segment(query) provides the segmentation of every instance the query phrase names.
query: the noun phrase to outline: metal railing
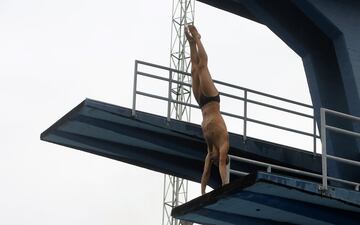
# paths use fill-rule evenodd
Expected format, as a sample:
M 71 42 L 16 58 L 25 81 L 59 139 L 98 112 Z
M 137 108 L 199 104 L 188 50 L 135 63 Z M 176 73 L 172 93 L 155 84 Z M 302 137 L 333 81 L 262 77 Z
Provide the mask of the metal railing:
M 303 135 L 313 137 L 313 152 L 316 153 L 316 140 L 321 137 L 316 134 L 316 122 L 314 116 L 288 109 L 258 101 L 249 98 L 247 93 L 252 93 L 285 102 L 301 106 L 312 109 L 314 113 L 314 108 L 310 105 L 272 95 L 231 84 L 215 80 L 214 83 L 241 90 L 244 92 L 244 97 L 240 97 L 219 91 L 220 95 L 243 101 L 244 112 L 242 116 L 224 112 L 220 114 L 243 120 L 243 137 L 245 141 L 247 137 L 247 122 L 251 122 Z M 181 104 L 199 109 L 199 106 L 192 104 L 180 102 L 172 99 L 171 92 L 171 85 L 174 83 L 191 87 L 191 85 L 189 84 L 174 80 L 172 78 L 172 73 L 180 73 L 191 77 L 191 74 L 170 68 L 136 60 L 135 62 L 132 116 L 136 116 L 136 99 L 137 95 L 140 95 L 165 101 L 167 101 L 167 120 L 170 121 L 171 107 L 171 103 Z M 343 117 L 354 119 L 360 121 L 360 118 L 340 113 L 326 109 L 321 109 L 321 119 L 322 152 L 322 174 L 313 173 L 281 166 L 240 157 L 232 155 L 229 155 L 231 166 L 231 160 L 234 160 L 252 164 L 266 168 L 266 172 L 272 172 L 272 169 L 306 176 L 323 180 L 322 181 L 322 186 L 319 182 L 319 189 L 323 190 L 327 190 L 327 181 L 329 180 L 355 186 L 355 190 L 359 190 L 360 184 L 355 182 L 327 176 L 327 165 L 326 160 L 328 158 L 360 166 L 360 162 L 327 155 L 326 150 L 326 135 L 323 129 L 327 129 L 360 137 L 360 134 L 325 125 L 325 112 L 330 112 Z M 310 133 L 274 124 L 251 118 L 248 115 L 247 107 L 248 103 L 259 105 L 299 116 L 309 118 L 313 120 L 313 133 Z M 164 97 L 140 91 L 137 90 L 138 75 L 168 82 L 168 97 Z M 139 71 L 139 65 L 147 66 L 163 70 L 168 71 L 168 78 L 163 77 L 156 75 Z M 249 173 L 230 169 L 229 170 L 229 178 L 230 174 L 245 175 Z
M 322 153 L 322 188 L 327 191 L 328 184 L 328 180 L 334 180 L 334 178 L 328 177 L 327 170 L 327 160 L 330 159 L 341 162 L 357 166 L 360 166 L 360 162 L 330 155 L 328 154 L 327 149 L 327 139 L 326 130 L 335 132 L 360 138 L 360 133 L 347 130 L 327 125 L 326 122 L 326 114 L 332 114 L 339 117 L 355 121 L 360 122 L 360 117 L 357 117 L 325 108 L 320 108 L 321 124 L 321 131 Z M 348 184 L 355 186 L 355 190 L 359 191 L 360 184 L 359 183 L 347 181 Z M 341 179 L 337 179 L 334 181 L 338 181 Z
M 360 183 L 328 176 L 327 171 L 327 160 L 330 159 L 349 164 L 357 166 L 360 166 L 360 162 L 330 155 L 327 153 L 326 136 L 326 130 L 335 132 L 360 138 L 360 133 L 347 130 L 327 125 L 326 122 L 326 113 L 332 114 L 337 116 L 355 121 L 360 122 L 360 117 L 357 117 L 324 108 L 320 108 L 321 120 L 321 131 L 322 153 L 322 173 L 318 174 L 300 170 L 285 167 L 253 160 L 240 157 L 229 154 L 231 164 L 231 159 L 232 160 L 248 163 L 266 168 L 267 172 L 271 173 L 273 169 L 296 174 L 303 175 L 308 177 L 317 178 L 322 180 L 322 184 L 319 186 L 319 190 L 327 192 L 328 188 L 328 181 L 333 181 L 348 185 L 353 186 L 356 191 L 359 191 L 360 187 Z M 236 174 L 242 176 L 250 174 L 248 173 L 229 169 L 228 176 L 230 177 L 230 174 Z M 229 168 L 232 166 L 230 164 Z
M 261 92 L 216 80 L 212 80 L 217 84 L 243 91 L 243 97 L 235 96 L 235 95 L 219 91 L 220 95 L 236 100 L 243 101 L 243 115 L 237 115 L 232 113 L 221 111 L 221 114 L 233 118 L 243 120 L 243 140 L 246 141 L 247 137 L 247 132 L 248 122 L 259 124 L 265 126 L 279 129 L 313 138 L 313 153 L 316 154 L 316 143 L 320 136 L 316 134 L 317 128 L 314 113 L 311 115 L 286 108 L 273 105 L 255 100 L 250 98 L 249 93 L 254 94 L 276 100 L 284 103 L 288 103 L 310 109 L 314 112 L 314 108 L 310 105 Z M 186 103 L 174 100 L 171 95 L 171 87 L 173 83 L 191 87 L 190 84 L 178 81 L 172 79 L 172 73 L 179 73 L 188 76 L 192 74 L 166 67 L 157 65 L 151 63 L 135 60 L 134 81 L 132 114 L 134 117 L 136 113 L 136 99 L 137 95 L 140 95 L 165 101 L 167 101 L 167 120 L 170 121 L 171 109 L 171 103 L 180 104 L 199 109 L 201 108 L 197 105 Z M 312 120 L 313 127 L 311 133 L 267 122 L 249 117 L 248 112 L 248 105 L 249 103 L 273 109 L 294 115 L 304 118 L 308 118 Z M 167 97 L 152 94 L 140 91 L 137 88 L 138 75 L 168 82 L 168 90 Z M 139 65 L 146 66 L 163 70 L 168 71 L 168 77 L 159 76 L 154 74 L 139 71 Z

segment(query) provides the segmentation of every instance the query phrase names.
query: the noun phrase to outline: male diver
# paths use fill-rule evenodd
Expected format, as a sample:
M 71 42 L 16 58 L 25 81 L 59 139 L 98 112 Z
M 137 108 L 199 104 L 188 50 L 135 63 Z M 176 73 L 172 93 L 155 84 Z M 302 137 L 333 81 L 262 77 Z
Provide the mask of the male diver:
M 203 118 L 202 127 L 203 135 L 207 144 L 207 154 L 205 160 L 204 168 L 201 180 L 201 193 L 205 195 L 205 190 L 209 180 L 211 172 L 211 165 L 214 164 L 218 166 L 221 179 L 223 185 L 227 184 L 229 180 L 227 168 L 229 144 L 227 128 L 223 118 L 220 112 L 220 98 L 219 93 L 214 84 L 207 66 L 208 58 L 201 41 L 201 37 L 194 25 L 190 25 L 185 28 L 185 34 L 190 45 L 192 69 L 191 68 L 192 86 L 194 96 L 201 109 Z

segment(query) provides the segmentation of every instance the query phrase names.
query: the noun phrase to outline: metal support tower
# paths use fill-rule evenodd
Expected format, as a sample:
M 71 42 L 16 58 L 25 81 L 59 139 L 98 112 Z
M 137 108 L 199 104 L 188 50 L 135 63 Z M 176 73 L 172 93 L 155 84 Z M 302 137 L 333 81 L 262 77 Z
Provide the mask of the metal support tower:
M 190 56 L 190 48 L 184 33 L 184 27 L 188 24 L 193 24 L 194 20 L 195 0 L 173 0 L 172 11 L 171 43 L 170 50 L 171 48 L 170 57 L 170 67 L 180 71 L 189 72 L 191 63 Z M 164 174 L 163 214 L 163 218 L 162 225 L 185 225 L 185 223 L 181 221 L 171 217 L 171 209 L 184 203 L 187 201 L 188 181 L 184 179 Z M 172 83 L 171 90 L 171 97 L 175 100 L 186 103 L 191 103 L 191 88 L 180 84 Z M 191 111 L 190 107 L 180 104 L 172 103 L 171 108 L 171 117 L 179 120 L 190 121 Z M 189 76 L 185 76 L 181 74 L 173 73 L 172 79 L 185 83 L 191 83 L 191 79 Z

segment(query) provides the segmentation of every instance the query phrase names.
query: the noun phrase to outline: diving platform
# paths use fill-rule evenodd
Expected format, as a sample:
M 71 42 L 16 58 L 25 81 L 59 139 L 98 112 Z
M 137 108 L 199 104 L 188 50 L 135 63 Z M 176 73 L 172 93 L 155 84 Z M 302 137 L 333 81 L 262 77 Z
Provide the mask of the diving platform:
M 359 179 L 360 142 L 352 137 L 360 137 L 359 124 L 353 121 L 344 121 L 343 118 L 360 121 L 360 62 L 359 27 L 358 27 L 360 3 L 354 0 L 344 1 L 296 1 L 200 0 L 205 3 L 265 25 L 279 37 L 302 58 L 312 100 L 312 106 L 214 80 L 215 85 L 223 85 L 241 90 L 242 94 L 223 93 L 220 89 L 220 95 L 242 101 L 243 105 L 242 115 L 222 112 L 224 116 L 229 116 L 243 121 L 244 131 L 242 135 L 233 133 L 229 134 L 231 162 L 231 183 L 220 188 L 220 177 L 217 169 L 213 167 L 209 185 L 215 190 L 173 209 L 172 215 L 178 219 L 212 225 L 259 224 L 315 224 L 319 225 L 336 224 L 359 224 L 360 212 Z M 203 137 L 200 125 L 171 119 L 171 105 L 178 104 L 195 108 L 193 104 L 181 103 L 172 97 L 171 89 L 172 85 L 191 87 L 191 84 L 172 79 L 172 74 L 176 73 L 191 76 L 182 72 L 148 63 L 136 61 L 135 67 L 133 108 L 131 109 L 89 99 L 85 100 L 41 134 L 41 140 L 50 142 L 123 162 L 162 173 L 169 174 L 200 183 L 206 151 L 206 144 Z M 246 127 L 248 123 L 254 123 L 301 134 L 313 138 L 314 147 L 312 152 L 257 139 L 246 135 Z M 254 119 L 247 111 L 248 104 L 274 109 L 313 120 L 313 131 L 309 133 Z M 138 95 L 168 101 L 168 115 L 164 117 L 136 110 L 136 99 Z M 145 93 L 137 88 L 137 76 L 156 79 L 169 83 L 169 92 L 157 97 L 152 93 Z M 313 112 L 311 115 L 252 99 L 248 94 L 263 96 L 304 107 Z M 146 65 L 165 70 L 166 78 L 144 71 L 139 71 L 137 67 Z M 325 108 L 349 114 L 334 118 L 331 114 L 325 124 Z M 322 155 L 316 153 L 317 127 L 321 127 Z M 352 135 L 345 137 L 337 133 Z
M 172 119 L 168 121 L 166 117 L 138 111 L 134 117 L 131 109 L 94 100 L 86 99 L 41 134 L 41 140 L 69 147 L 75 149 L 109 158 L 151 170 L 187 179 L 196 182 L 200 182 L 203 169 L 203 164 L 207 151 L 206 144 L 203 138 L 200 125 Z M 242 135 L 230 133 L 229 138 L 230 145 L 229 154 L 249 159 L 319 174 L 321 173 L 321 157 L 314 153 L 249 137 L 244 141 Z M 231 169 L 249 173 L 256 171 L 266 171 L 266 167 L 232 160 Z M 221 180 L 217 169 L 213 169 L 209 185 L 213 188 L 219 187 Z M 242 176 L 231 174 L 231 181 Z M 292 175 L 301 178 L 303 175 Z
M 332 187 L 330 192 L 325 196 L 318 187 L 318 184 L 312 182 L 264 172 L 257 172 L 241 178 L 231 183 L 197 198 L 173 209 L 172 216 L 179 219 L 209 225 L 232 225 L 245 224 L 250 225 L 254 224 L 258 225 L 287 224 L 319 225 L 342 224 L 352 225 L 359 224 L 360 218 L 360 192 L 341 188 Z
M 360 134 L 342 128 L 338 128 L 326 122 L 326 114 L 356 121 L 360 121 L 357 117 L 322 108 L 320 121 L 316 121 L 314 109 L 312 106 L 269 94 L 214 80 L 214 84 L 242 90 L 243 94 L 235 95 L 220 89 L 219 95 L 242 102 L 243 110 L 236 109 L 243 115 L 222 111 L 222 115 L 240 120 L 243 126 L 243 134 L 229 132 L 230 183 L 222 187 L 218 169 L 213 165 L 211 176 L 208 184 L 216 190 L 173 209 L 172 215 L 180 220 L 212 225 L 251 224 L 357 224 L 360 218 L 360 182 L 356 179 L 351 180 L 332 176 L 332 164 L 327 164 L 328 159 L 349 165 L 355 175 L 360 162 L 351 158 L 341 158 L 326 151 L 328 132 L 336 132 L 360 138 Z M 171 95 L 171 84 L 192 86 L 172 78 L 172 73 L 190 74 L 146 62 L 136 61 L 135 67 L 133 108 L 127 108 L 90 99 L 86 99 L 56 122 L 40 135 L 42 140 L 133 165 L 200 183 L 207 149 L 200 125 L 171 118 L 171 106 L 179 104 L 199 109 L 197 105 L 177 101 Z M 257 124 L 301 135 L 313 139 L 313 151 L 308 151 L 281 144 L 258 139 L 248 135 L 247 126 Z M 269 122 L 256 118 L 246 107 L 251 104 L 305 118 L 313 125 L 310 132 Z M 153 114 L 135 109 L 138 95 L 167 102 L 167 116 Z M 138 76 L 160 80 L 168 85 L 166 97 L 142 91 L 137 86 Z M 271 105 L 267 99 L 272 99 L 301 107 L 314 112 L 311 114 L 278 105 Z M 168 78 L 142 71 L 145 66 L 164 71 Z M 317 133 L 316 122 L 319 122 L 321 132 L 322 154 L 317 154 L 316 143 L 320 137 Z M 266 100 L 253 99 L 253 95 L 263 96 Z

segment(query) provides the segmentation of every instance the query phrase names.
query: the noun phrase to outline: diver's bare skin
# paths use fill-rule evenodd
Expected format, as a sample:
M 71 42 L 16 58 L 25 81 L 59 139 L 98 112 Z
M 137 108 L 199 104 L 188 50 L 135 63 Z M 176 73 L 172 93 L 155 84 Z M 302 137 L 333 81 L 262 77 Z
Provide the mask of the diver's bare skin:
M 205 193 L 206 186 L 209 180 L 211 172 L 211 166 L 213 163 L 219 167 L 219 171 L 223 185 L 227 184 L 229 181 L 226 164 L 229 146 L 227 129 L 224 121 L 220 113 L 220 104 L 214 100 L 201 107 L 203 118 L 202 125 L 203 135 L 206 141 L 208 148 L 208 152 L 205 161 L 203 173 L 201 181 L 201 194 Z M 192 86 L 195 99 L 199 104 L 200 95 L 209 96 L 215 96 L 219 93 L 214 84 L 207 66 L 208 58 L 205 50 L 200 39 L 201 37 L 194 25 L 190 25 L 185 28 L 185 34 L 189 42 L 191 53 L 192 71 L 191 69 L 192 81 Z

